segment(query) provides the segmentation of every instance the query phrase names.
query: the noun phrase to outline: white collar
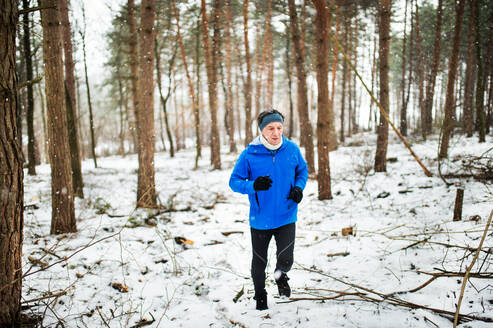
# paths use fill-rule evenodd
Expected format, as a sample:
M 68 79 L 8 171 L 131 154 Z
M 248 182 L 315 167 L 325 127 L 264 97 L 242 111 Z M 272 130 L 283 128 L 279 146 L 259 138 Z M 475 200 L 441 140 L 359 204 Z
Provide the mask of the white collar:
M 260 138 L 260 140 L 263 145 L 268 149 L 272 151 L 279 149 L 282 145 L 283 141 L 283 138 L 281 138 L 281 142 L 280 140 L 279 144 L 275 145 L 270 144 L 264 137 L 261 133 Z

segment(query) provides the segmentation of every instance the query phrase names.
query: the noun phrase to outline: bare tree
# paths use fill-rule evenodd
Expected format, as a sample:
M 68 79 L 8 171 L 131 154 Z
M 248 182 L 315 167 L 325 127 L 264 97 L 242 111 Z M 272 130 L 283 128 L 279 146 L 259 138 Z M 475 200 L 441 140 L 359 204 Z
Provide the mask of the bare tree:
M 415 7 L 415 18 L 416 40 L 416 47 L 417 53 L 416 53 L 418 65 L 418 87 L 419 91 L 418 100 L 419 110 L 420 108 L 421 127 L 422 137 L 426 140 L 426 115 L 424 103 L 424 65 L 422 52 L 421 47 L 421 36 L 420 29 L 419 12 L 419 8 L 416 0 Z
M 89 115 L 89 124 L 91 140 L 91 149 L 94 165 L 97 169 L 97 159 L 95 150 L 96 148 L 96 143 L 94 129 L 94 119 L 92 106 L 92 102 L 90 90 L 90 84 L 88 78 L 87 56 L 86 49 L 86 25 L 85 12 L 85 8 L 86 7 L 82 6 L 83 22 L 84 26 L 82 31 L 80 31 L 80 34 L 82 41 L 83 58 L 86 88 L 87 99 L 88 103 Z
M 334 130 L 333 119 L 333 111 L 330 117 L 328 80 L 328 71 L 329 65 L 328 61 L 329 53 L 329 40 L 330 18 L 329 11 L 325 0 L 312 0 L 316 10 L 315 22 L 316 34 L 317 38 L 315 40 L 317 51 L 317 81 L 318 91 L 317 106 L 318 110 L 317 127 L 318 172 L 317 178 L 318 182 L 318 197 L 320 200 L 327 199 L 332 199 L 331 188 L 330 165 L 329 156 L 330 136 L 335 137 L 335 130 L 331 133 L 330 129 Z
M 249 51 L 248 22 L 249 4 L 249 0 L 245 0 L 243 5 L 244 31 L 245 58 L 246 65 L 246 69 L 245 102 L 245 137 L 244 144 L 245 146 L 253 139 L 252 128 L 251 130 L 252 120 L 252 82 L 251 71 L 252 73 L 250 50 Z
M 31 35 L 29 19 L 29 13 L 26 12 L 23 17 L 23 48 L 26 67 L 27 97 L 27 111 L 26 118 L 28 137 L 28 175 L 36 175 L 35 165 L 36 166 L 35 150 L 36 142 L 34 132 L 34 126 L 33 122 L 34 118 L 34 101 L 33 86 L 30 82 L 33 78 L 33 69 L 31 47 Z M 29 0 L 23 0 L 23 7 L 25 11 L 29 6 Z
M 438 72 L 440 62 L 441 46 L 442 23 L 443 9 L 443 0 L 438 0 L 437 13 L 437 18 L 435 28 L 435 34 L 432 66 L 428 76 L 426 87 L 425 101 L 424 105 L 426 118 L 425 123 L 425 130 L 427 134 L 432 133 L 432 127 L 433 117 L 432 113 L 434 93 L 435 93 L 436 79 Z
M 214 169 L 221 169 L 220 146 L 220 138 L 217 123 L 217 84 L 218 80 L 217 76 L 219 44 L 220 33 L 219 20 L 222 0 L 215 0 L 213 5 L 214 29 L 211 48 L 209 45 L 209 31 L 205 0 L 201 0 L 202 16 L 203 38 L 203 45 L 206 63 L 206 67 L 208 79 L 208 83 L 209 103 L 211 115 L 211 134 L 210 138 L 211 156 L 211 163 Z
M 225 97 L 226 95 L 226 116 L 227 114 L 226 123 L 227 133 L 229 138 L 230 152 L 235 153 L 237 150 L 235 141 L 234 136 L 235 132 L 234 119 L 233 96 L 232 73 L 232 52 L 231 27 L 232 21 L 231 0 L 225 0 L 225 48 L 226 52 L 225 56 L 226 66 L 226 79 L 227 87 Z
M 379 17 L 379 71 L 380 81 L 379 100 L 383 111 L 389 114 L 389 57 L 390 35 L 391 2 L 392 0 L 380 0 Z M 374 168 L 376 172 L 386 172 L 386 157 L 388 144 L 389 124 L 384 115 L 380 115 L 380 119 L 378 128 L 377 145 Z
M 181 58 L 183 62 L 188 84 L 190 97 L 192 102 L 193 109 L 195 121 L 196 140 L 197 154 L 195 161 L 195 167 L 198 168 L 198 161 L 200 150 L 200 129 L 199 110 L 197 107 L 197 102 L 195 98 L 194 84 L 189 73 L 188 64 L 186 59 L 185 50 L 181 34 L 181 29 L 179 17 L 179 14 L 176 7 L 175 0 L 171 1 L 177 25 L 177 35 L 178 43 L 180 48 Z
M 138 102 L 139 100 L 137 88 L 138 78 L 138 61 L 137 48 L 138 44 L 137 39 L 136 23 L 135 14 L 135 4 L 134 0 L 127 0 L 127 22 L 130 36 L 128 41 L 129 45 L 130 67 L 131 92 L 132 98 L 132 104 L 135 121 L 130 121 L 131 128 L 132 132 L 137 130 L 136 126 L 138 125 Z M 139 143 L 137 135 L 136 138 L 136 147 L 138 152 Z
M 485 82 L 483 63 L 484 65 L 484 60 L 482 51 L 481 46 L 481 39 L 479 21 L 479 14 L 480 6 L 479 8 L 480 1 L 476 1 L 475 6 L 475 15 L 477 16 L 475 20 L 475 44 L 476 54 L 477 76 L 476 88 L 475 103 L 476 114 L 478 125 L 479 138 L 479 142 L 481 143 L 486 141 L 486 121 L 484 109 L 484 104 Z
M 468 30 L 467 50 L 466 65 L 464 92 L 464 104 L 463 108 L 464 114 L 464 119 L 466 135 L 468 137 L 472 137 L 473 133 L 473 96 L 474 84 L 473 80 L 475 63 L 474 60 L 474 40 L 475 36 L 474 33 L 475 7 L 474 0 L 469 0 L 470 14 Z
M 294 0 L 288 0 L 288 4 L 289 10 L 291 31 L 296 58 L 296 67 L 298 83 L 298 110 L 300 122 L 301 137 L 300 142 L 305 148 L 305 159 L 306 157 L 309 172 L 315 173 L 313 138 L 313 130 L 309 118 L 307 89 L 306 78 L 306 71 L 304 65 L 304 58 L 302 55 L 302 42 L 301 42 L 296 9 Z
M 18 24 L 17 0 L 0 0 L 2 11 L 0 18 L 0 59 L 2 65 L 0 72 L 0 154 L 0 205 L 0 212 L 2 216 L 0 223 L 0 230 L 2 234 L 0 241 L 0 327 L 13 327 L 15 322 L 18 322 L 21 306 L 22 278 L 22 257 L 24 190 L 23 183 L 23 157 L 21 149 L 18 145 L 17 140 L 21 139 L 20 132 L 17 128 L 17 113 L 19 105 L 17 101 L 16 55 L 15 43 L 16 31 Z
M 138 122 L 137 126 L 138 140 L 138 157 L 139 163 L 138 174 L 137 197 L 137 207 L 148 208 L 157 208 L 157 199 L 155 185 L 154 155 L 155 151 L 154 108 L 154 81 L 153 76 L 154 54 L 153 48 L 154 42 L 155 0 L 143 0 L 141 4 L 140 15 L 140 29 L 139 38 L 141 41 L 139 44 L 139 56 L 138 93 L 139 100 L 137 109 L 138 113 Z
M 41 21 L 43 29 L 43 53 L 45 72 L 45 83 L 46 95 L 49 149 L 51 170 L 52 200 L 52 211 L 51 234 L 76 232 L 76 225 L 73 194 L 73 190 L 70 158 L 65 155 L 69 153 L 69 145 L 66 113 L 65 92 L 62 55 L 62 44 L 60 26 L 60 13 L 56 6 L 56 0 L 40 0 L 40 6 L 48 8 L 41 11 Z
M 81 164 L 79 138 L 77 126 L 77 122 L 75 78 L 73 55 L 71 33 L 71 29 L 68 11 L 68 0 L 58 0 L 58 5 L 60 9 L 62 29 L 62 35 L 64 54 L 66 103 L 69 141 L 74 195 L 81 198 L 84 198 L 83 187 L 83 181 Z
M 446 95 L 444 109 L 445 114 L 442 129 L 442 133 L 438 158 L 446 158 L 448 155 L 448 149 L 450 137 L 453 129 L 454 124 L 453 113 L 455 105 L 455 80 L 456 82 L 460 45 L 462 24 L 465 4 L 465 0 L 459 0 L 459 2 L 455 5 L 456 17 L 454 32 L 452 53 L 449 62 L 448 78 Z

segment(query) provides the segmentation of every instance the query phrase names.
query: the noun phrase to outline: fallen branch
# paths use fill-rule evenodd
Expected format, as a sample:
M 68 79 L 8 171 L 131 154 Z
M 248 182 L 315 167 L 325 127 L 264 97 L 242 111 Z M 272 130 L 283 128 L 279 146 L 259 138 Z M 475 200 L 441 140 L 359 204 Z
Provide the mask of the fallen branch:
M 466 273 L 464 276 L 463 283 L 462 282 L 461 292 L 458 300 L 457 307 L 454 319 L 454 323 L 453 327 L 456 328 L 458 321 L 459 317 L 459 313 L 465 289 L 465 287 L 469 278 L 470 272 L 472 269 L 478 257 L 489 228 L 493 215 L 493 210 L 492 210 L 483 233 L 483 235 L 478 247 L 475 255 L 471 263 L 467 268 Z
M 67 289 L 58 293 L 46 295 L 46 296 L 36 298 L 28 300 L 22 301 L 21 304 L 25 304 L 32 303 L 47 299 L 51 298 L 58 297 L 65 295 L 69 292 L 68 291 Z
M 355 295 L 365 301 L 381 303 L 382 301 L 392 305 L 414 309 L 421 309 L 428 310 L 443 316 L 452 321 L 455 314 L 454 312 L 433 308 L 403 300 L 393 296 L 390 294 L 386 294 L 373 290 L 369 288 L 345 281 L 339 278 L 330 275 L 321 271 L 300 266 L 303 270 L 319 274 L 356 289 L 362 290 L 370 294 L 378 296 L 379 298 L 369 296 L 363 293 Z M 473 315 L 465 314 L 458 314 L 458 319 L 462 322 L 477 320 L 487 322 L 493 322 L 493 318 Z

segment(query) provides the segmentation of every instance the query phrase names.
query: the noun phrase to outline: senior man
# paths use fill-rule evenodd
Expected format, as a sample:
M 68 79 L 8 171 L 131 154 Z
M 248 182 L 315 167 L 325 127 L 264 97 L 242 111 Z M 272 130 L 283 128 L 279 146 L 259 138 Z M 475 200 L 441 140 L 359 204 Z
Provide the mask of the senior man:
M 273 109 L 259 114 L 257 121 L 261 134 L 252 141 L 241 154 L 230 177 L 229 185 L 233 191 L 248 195 L 250 204 L 249 221 L 251 229 L 252 254 L 251 273 L 255 291 L 256 309 L 261 310 L 268 309 L 267 296 L 265 285 L 268 247 L 271 239 L 275 238 L 277 249 L 277 261 L 274 276 L 281 297 L 290 297 L 291 291 L 288 281 L 287 272 L 292 268 L 298 205 L 302 198 L 308 175 L 307 165 L 297 145 L 283 136 L 283 130 L 284 116 L 278 111 Z

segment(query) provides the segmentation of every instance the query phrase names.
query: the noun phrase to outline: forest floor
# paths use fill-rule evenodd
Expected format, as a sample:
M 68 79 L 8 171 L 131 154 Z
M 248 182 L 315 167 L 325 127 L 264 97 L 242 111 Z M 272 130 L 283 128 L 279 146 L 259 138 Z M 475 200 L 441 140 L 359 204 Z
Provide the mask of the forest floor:
M 372 167 L 376 138 L 370 134 L 358 134 L 330 154 L 333 200 L 318 201 L 316 180 L 309 180 L 299 210 L 294 266 L 289 275 L 293 292 L 290 300 L 280 299 L 273 278 L 275 262 L 275 242 L 271 243 L 267 273 L 268 311 L 256 311 L 250 274 L 251 253 L 247 196 L 231 192 L 227 183 L 238 154 L 222 154 L 222 170 L 210 170 L 208 148 L 199 163 L 199 169 L 194 170 L 194 149 L 178 152 L 174 158 L 163 152 L 155 155 L 156 184 L 162 211 L 135 209 L 138 159 L 135 155 L 100 158 L 98 169 L 88 160 L 83 162 L 85 199 L 76 199 L 77 234 L 50 235 L 51 206 L 50 165 L 37 166 L 38 176 L 25 176 L 25 216 L 23 260 L 23 304 L 26 312 L 43 315 L 43 327 L 391 327 L 451 327 L 461 290 L 463 274 L 472 262 L 493 207 L 493 185 L 470 178 L 448 179 L 455 183 L 461 183 L 465 190 L 461 221 L 452 221 L 457 185 L 446 185 L 438 175 L 437 149 L 438 137 L 432 137 L 426 142 L 410 140 L 413 148 L 434 176 L 427 178 L 405 147 L 394 136 L 389 140 L 387 173 L 374 173 Z M 490 227 L 464 292 L 461 308 L 461 327 L 491 327 L 493 318 L 493 228 Z M 448 162 L 441 167 L 442 172 L 458 172 L 466 155 L 479 156 L 493 147 L 493 137 L 489 136 L 487 142 L 479 145 L 476 138 L 456 137 L 451 140 Z M 436 279 L 418 290 L 412 291 L 432 278 L 435 273 Z M 343 236 L 342 229 L 350 227 L 353 233 Z

